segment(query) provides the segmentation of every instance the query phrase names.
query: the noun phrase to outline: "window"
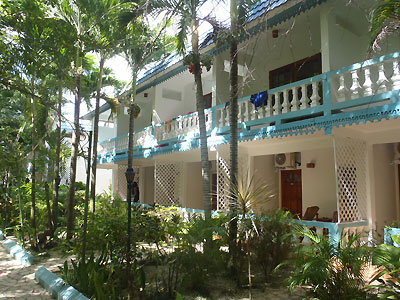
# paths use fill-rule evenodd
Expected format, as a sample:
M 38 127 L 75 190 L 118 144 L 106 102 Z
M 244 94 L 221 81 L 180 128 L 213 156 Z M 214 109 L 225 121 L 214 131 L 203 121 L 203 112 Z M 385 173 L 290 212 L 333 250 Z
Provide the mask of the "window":
M 269 87 L 270 89 L 274 88 L 290 83 L 294 82 L 321 74 L 322 70 L 321 61 L 321 53 L 317 54 L 287 65 L 274 70 L 270 71 L 269 76 Z

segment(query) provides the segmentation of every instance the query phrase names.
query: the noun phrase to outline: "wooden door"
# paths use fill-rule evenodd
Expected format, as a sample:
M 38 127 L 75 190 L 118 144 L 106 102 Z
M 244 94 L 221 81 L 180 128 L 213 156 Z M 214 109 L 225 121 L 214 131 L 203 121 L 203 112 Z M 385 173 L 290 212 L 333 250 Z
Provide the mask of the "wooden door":
M 281 170 L 281 189 L 282 209 L 288 210 L 294 215 L 302 216 L 302 189 L 301 174 L 301 170 Z

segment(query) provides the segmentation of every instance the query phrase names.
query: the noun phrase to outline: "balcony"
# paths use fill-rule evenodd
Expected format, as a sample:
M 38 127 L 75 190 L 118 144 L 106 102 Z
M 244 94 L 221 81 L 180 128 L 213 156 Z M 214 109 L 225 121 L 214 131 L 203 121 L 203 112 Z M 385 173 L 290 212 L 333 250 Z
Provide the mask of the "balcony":
M 355 124 L 362 122 L 386 119 L 400 116 L 400 51 L 391 54 L 359 63 L 334 71 L 328 72 L 290 84 L 268 90 L 268 98 L 264 105 L 255 109 L 254 105 L 249 101 L 250 97 L 241 98 L 238 102 L 239 109 L 238 113 L 239 141 L 251 140 L 281 136 L 295 135 L 323 130 L 329 135 L 333 127 L 342 125 Z M 160 154 L 200 148 L 197 112 L 170 121 L 147 127 L 134 133 L 134 159 L 145 158 Z M 223 104 L 205 110 L 206 118 L 206 125 L 209 147 L 229 143 L 229 109 Z M 127 160 L 128 144 L 128 134 L 99 143 L 99 163 Z

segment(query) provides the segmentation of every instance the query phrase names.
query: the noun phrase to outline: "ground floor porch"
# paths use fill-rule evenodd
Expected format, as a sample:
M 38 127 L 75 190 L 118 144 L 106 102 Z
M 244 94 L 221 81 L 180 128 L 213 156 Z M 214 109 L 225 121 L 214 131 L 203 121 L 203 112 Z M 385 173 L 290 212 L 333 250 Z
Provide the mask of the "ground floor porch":
M 391 119 L 370 123 L 362 123 L 333 129 L 331 134 L 327 135 L 322 131 L 311 131 L 307 134 L 259 140 L 251 140 L 239 143 L 239 180 L 252 180 L 257 183 L 267 184 L 273 197 L 269 197 L 257 205 L 256 211 L 280 208 L 289 210 L 304 223 L 330 231 L 340 227 L 366 229 L 383 231 L 384 224 L 399 218 L 399 181 L 400 135 L 399 130 L 400 120 Z M 156 156 L 151 158 L 134 160 L 134 167 L 140 192 L 140 202 L 148 204 L 174 205 L 195 211 L 203 209 L 202 177 L 201 173 L 200 150 L 194 150 L 175 152 Z M 229 143 L 208 149 L 211 162 L 211 192 L 210 199 L 214 211 L 223 211 L 228 209 L 229 164 Z M 113 193 L 126 200 L 127 187 L 124 173 L 127 167 L 124 161 L 101 166 L 113 170 Z M 310 219 L 306 213 L 309 207 L 318 207 L 317 213 Z

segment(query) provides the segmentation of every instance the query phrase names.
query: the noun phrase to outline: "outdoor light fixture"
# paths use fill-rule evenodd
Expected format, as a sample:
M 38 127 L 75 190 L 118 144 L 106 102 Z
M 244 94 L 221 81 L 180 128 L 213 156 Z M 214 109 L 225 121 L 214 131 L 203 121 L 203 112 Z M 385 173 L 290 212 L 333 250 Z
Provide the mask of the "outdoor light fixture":
M 128 184 L 132 184 L 132 183 L 134 179 L 135 173 L 133 169 L 134 168 L 127 168 L 126 173 L 125 171 L 125 176 Z
M 272 30 L 272 37 L 274 38 L 278 38 L 278 30 L 276 29 L 274 30 Z
M 30 181 L 29 177 L 26 177 L 25 182 L 27 185 Z

